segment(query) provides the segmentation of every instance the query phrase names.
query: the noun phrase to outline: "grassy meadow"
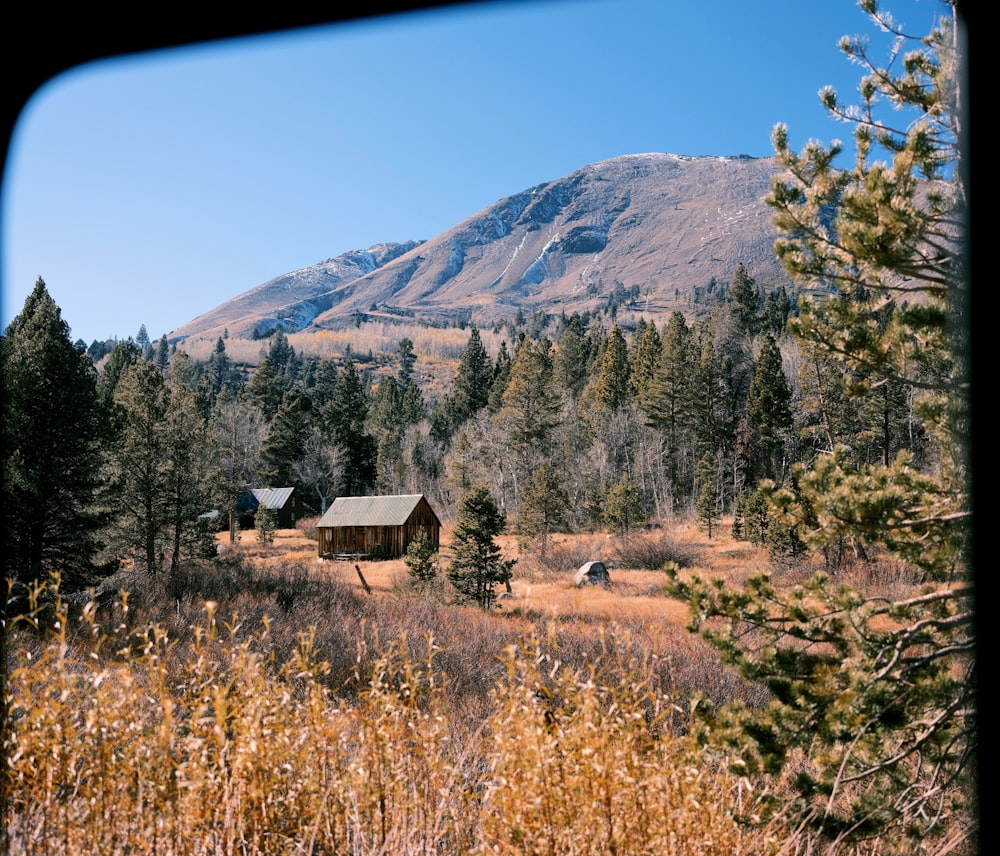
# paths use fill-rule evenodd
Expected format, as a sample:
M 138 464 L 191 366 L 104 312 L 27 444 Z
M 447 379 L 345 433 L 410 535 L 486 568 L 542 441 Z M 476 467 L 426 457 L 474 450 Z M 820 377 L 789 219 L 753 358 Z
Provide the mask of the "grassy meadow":
M 761 797 L 779 795 L 782 783 L 737 775 L 738 767 L 696 745 L 687 722 L 694 701 L 767 703 L 767 690 L 744 682 L 686 627 L 687 607 L 663 595 L 663 562 L 735 583 L 770 566 L 765 552 L 718 533 L 711 541 L 692 524 L 681 523 L 624 540 L 600 535 L 556 535 L 542 548 L 500 538 L 505 551 L 518 558 L 510 591 L 491 613 L 449 604 L 448 589 L 414 592 L 402 560 L 351 564 L 318 560 L 309 527 L 279 531 L 273 543 L 260 543 L 250 531 L 236 545 L 219 535 L 219 560 L 188 566 L 174 578 L 122 575 L 88 603 L 40 599 L 33 621 L 11 630 L 4 847 L 12 854 L 705 854 L 806 854 L 810 843 L 776 817 L 764 819 Z M 574 587 L 573 570 L 588 559 L 601 559 L 610 567 L 611 587 Z M 896 565 L 864 584 L 893 595 L 918 587 L 916 578 Z M 874 841 L 851 853 L 894 854 L 892 841 Z M 790 586 L 812 570 L 770 569 Z M 448 562 L 448 532 L 443 533 L 442 564 Z

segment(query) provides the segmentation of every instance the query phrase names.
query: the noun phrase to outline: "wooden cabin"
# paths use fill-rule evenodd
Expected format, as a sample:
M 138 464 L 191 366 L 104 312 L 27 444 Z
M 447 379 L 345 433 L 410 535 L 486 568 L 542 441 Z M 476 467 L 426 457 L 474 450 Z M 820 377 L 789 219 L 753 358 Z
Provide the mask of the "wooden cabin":
M 317 524 L 319 557 L 361 559 L 390 559 L 404 556 L 408 546 L 422 529 L 426 531 L 436 550 L 440 543 L 440 521 L 423 494 L 356 497 L 338 497 Z

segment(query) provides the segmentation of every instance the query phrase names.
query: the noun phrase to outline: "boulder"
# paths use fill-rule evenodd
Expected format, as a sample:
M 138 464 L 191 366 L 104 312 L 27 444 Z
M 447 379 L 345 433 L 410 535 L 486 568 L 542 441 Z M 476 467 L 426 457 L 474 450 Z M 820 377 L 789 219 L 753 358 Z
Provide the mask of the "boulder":
M 577 571 L 574 577 L 575 586 L 581 587 L 585 585 L 601 585 L 608 586 L 611 582 L 607 568 L 603 562 L 599 561 L 590 561 L 581 566 Z

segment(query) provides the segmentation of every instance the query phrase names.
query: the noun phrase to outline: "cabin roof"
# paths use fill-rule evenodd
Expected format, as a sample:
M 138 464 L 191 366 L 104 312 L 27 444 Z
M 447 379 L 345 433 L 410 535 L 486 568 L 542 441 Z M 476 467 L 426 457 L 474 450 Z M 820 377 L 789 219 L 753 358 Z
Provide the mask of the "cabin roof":
M 294 492 L 294 487 L 288 487 L 274 488 L 268 487 L 266 488 L 255 488 L 251 490 L 241 490 L 237 492 L 236 499 L 237 508 L 243 513 L 255 513 L 259 507 L 279 511 L 283 509 Z
M 423 497 L 423 494 L 357 497 L 338 497 L 328 509 L 316 526 L 320 527 L 367 526 L 393 526 L 404 525 Z
M 294 491 L 294 487 L 285 487 L 275 488 L 269 487 L 263 488 L 253 489 L 252 493 L 259 503 L 259 507 L 276 510 L 283 509 Z

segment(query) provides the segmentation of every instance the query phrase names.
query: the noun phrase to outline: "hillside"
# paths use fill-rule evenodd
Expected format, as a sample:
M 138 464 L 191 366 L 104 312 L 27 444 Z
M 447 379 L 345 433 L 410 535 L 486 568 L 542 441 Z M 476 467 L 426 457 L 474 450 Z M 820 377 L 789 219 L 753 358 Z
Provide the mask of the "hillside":
M 226 332 L 240 339 L 268 333 L 279 325 L 287 332 L 343 329 L 361 317 L 447 321 L 458 318 L 484 325 L 538 309 L 549 313 L 582 311 L 603 305 L 616 292 L 627 295 L 653 317 L 690 306 L 718 283 L 729 283 L 737 264 L 743 260 L 762 286 L 788 282 L 773 253 L 774 231 L 763 199 L 778 168 L 773 159 L 696 157 L 651 153 L 623 156 L 587 166 L 564 177 L 508 196 L 430 240 L 380 244 L 275 278 L 228 301 L 171 332 L 168 339 L 214 338 Z

